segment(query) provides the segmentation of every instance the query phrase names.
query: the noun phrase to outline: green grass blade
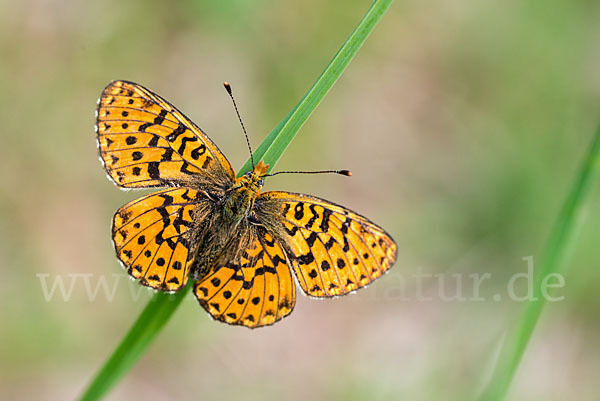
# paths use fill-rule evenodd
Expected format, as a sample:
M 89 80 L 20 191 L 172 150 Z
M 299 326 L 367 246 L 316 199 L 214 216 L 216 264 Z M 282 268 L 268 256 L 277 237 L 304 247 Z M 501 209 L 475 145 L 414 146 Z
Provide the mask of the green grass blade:
M 391 4 L 393 0 L 376 0 L 360 23 L 341 48 L 309 91 L 292 110 L 271 132 L 256 150 L 255 160 L 263 160 L 272 168 L 277 162 L 298 131 L 342 73 Z M 148 347 L 175 311 L 192 286 L 191 280 L 181 292 L 172 295 L 161 293 L 155 294 L 119 345 L 95 377 L 80 399 L 88 401 L 101 399 L 131 368 Z M 240 175 L 250 170 L 251 164 L 249 159 L 240 170 Z
M 589 192 L 599 168 L 600 160 L 600 126 L 597 130 L 588 154 L 582 164 L 573 186 L 558 216 L 543 253 L 540 268 L 536 273 L 533 296 L 539 300 L 530 302 L 525 308 L 516 325 L 508 332 L 491 380 L 480 398 L 481 401 L 500 401 L 504 399 L 537 323 L 545 304 L 545 300 L 541 292 L 542 282 L 547 275 L 561 272 L 567 252 L 575 236 L 575 232 L 581 217 L 584 200 Z
M 170 318 L 185 296 L 193 286 L 193 281 L 189 280 L 185 288 L 175 294 L 156 293 L 151 299 L 122 341 L 99 372 L 82 397 L 81 401 L 97 400 L 102 398 L 110 389 L 136 362 Z

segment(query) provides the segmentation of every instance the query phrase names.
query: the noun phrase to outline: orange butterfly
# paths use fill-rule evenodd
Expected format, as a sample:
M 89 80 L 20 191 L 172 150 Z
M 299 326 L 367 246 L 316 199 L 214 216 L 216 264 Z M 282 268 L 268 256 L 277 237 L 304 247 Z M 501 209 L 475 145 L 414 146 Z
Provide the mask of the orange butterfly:
M 115 80 L 105 88 L 98 103 L 96 130 L 101 159 L 110 178 L 119 186 L 125 188 L 167 187 L 129 203 L 119 209 L 114 216 L 112 234 L 117 256 L 130 274 L 142 284 L 158 290 L 173 292 L 184 288 L 189 277 L 196 281 L 194 291 L 201 305 L 215 318 L 224 322 L 253 328 L 272 324 L 291 313 L 295 304 L 296 292 L 292 269 L 301 288 L 308 295 L 320 298 L 342 295 L 367 285 L 388 270 L 395 263 L 397 246 L 387 232 L 364 217 L 336 204 L 312 196 L 280 191 L 260 192 L 268 167 L 261 161 L 248 173 L 238 179 L 228 160 L 200 128 L 162 97 L 135 83 Z

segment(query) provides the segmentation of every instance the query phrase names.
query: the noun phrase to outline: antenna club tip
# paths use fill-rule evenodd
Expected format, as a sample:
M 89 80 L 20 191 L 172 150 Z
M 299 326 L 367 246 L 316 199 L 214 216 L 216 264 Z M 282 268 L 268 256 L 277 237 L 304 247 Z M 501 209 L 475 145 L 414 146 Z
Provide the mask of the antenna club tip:
M 232 94 L 231 86 L 230 86 L 229 82 L 224 82 L 223 84 L 225 88 L 230 95 Z
M 339 173 L 339 174 L 347 176 L 352 176 L 352 172 L 348 170 L 341 170 L 337 172 Z

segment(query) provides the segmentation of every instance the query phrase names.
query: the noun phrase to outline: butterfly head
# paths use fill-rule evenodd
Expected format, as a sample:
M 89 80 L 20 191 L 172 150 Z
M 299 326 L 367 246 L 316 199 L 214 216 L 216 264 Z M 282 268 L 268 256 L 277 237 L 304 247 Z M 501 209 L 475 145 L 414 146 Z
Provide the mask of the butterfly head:
M 255 166 L 254 170 L 245 174 L 237 180 L 236 186 L 247 189 L 254 192 L 258 193 L 258 192 L 264 183 L 263 177 L 266 173 L 268 169 L 268 165 L 261 161 Z

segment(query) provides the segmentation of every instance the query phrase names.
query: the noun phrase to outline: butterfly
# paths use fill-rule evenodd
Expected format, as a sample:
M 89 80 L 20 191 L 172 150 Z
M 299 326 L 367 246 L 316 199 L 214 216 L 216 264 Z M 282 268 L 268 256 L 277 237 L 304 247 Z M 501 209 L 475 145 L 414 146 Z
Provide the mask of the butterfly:
M 126 204 L 115 213 L 112 225 L 112 236 L 117 257 L 131 276 L 141 284 L 160 291 L 173 292 L 181 290 L 189 279 L 194 280 L 194 293 L 200 304 L 213 318 L 231 324 L 253 328 L 272 324 L 292 313 L 296 298 L 296 281 L 305 294 L 319 299 L 347 294 L 367 285 L 387 271 L 396 261 L 397 245 L 384 229 L 362 216 L 344 207 L 313 196 L 281 191 L 260 192 L 269 167 L 261 161 L 249 172 L 238 178 L 226 157 L 201 129 L 168 101 L 141 85 L 121 80 L 111 82 L 103 91 L 98 103 L 95 127 L 100 157 L 109 178 L 119 187 L 127 189 L 160 187 L 161 189 Z

